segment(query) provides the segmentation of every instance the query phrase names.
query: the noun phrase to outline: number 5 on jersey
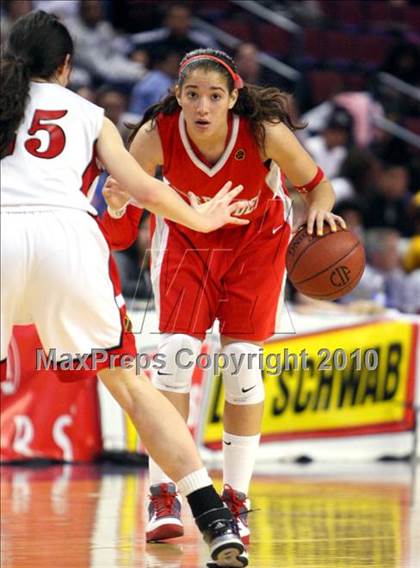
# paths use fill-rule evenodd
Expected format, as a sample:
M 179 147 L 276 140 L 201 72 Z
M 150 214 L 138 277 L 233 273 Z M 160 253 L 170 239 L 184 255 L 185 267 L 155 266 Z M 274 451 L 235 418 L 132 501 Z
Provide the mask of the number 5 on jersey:
M 53 123 L 44 123 L 42 122 L 56 120 L 62 118 L 67 114 L 68 110 L 38 110 L 35 111 L 31 125 L 27 133 L 33 135 L 42 130 L 48 132 L 49 138 L 47 148 L 43 151 L 39 151 L 42 143 L 40 138 L 34 137 L 27 140 L 24 145 L 25 149 L 32 155 L 40 158 L 49 159 L 57 157 L 64 149 L 66 140 L 64 131 L 61 127 Z M 6 156 L 13 154 L 15 147 L 16 135 L 9 146 Z
M 35 137 L 27 140 L 24 145 L 26 150 L 31 154 L 37 157 L 47 159 L 55 158 L 64 150 L 66 140 L 64 132 L 61 127 L 53 123 L 47 123 L 44 121 L 50 121 L 59 119 L 63 117 L 67 114 L 67 110 L 38 110 L 35 111 L 31 126 L 28 131 L 28 134 L 33 135 L 42 130 L 48 132 L 49 136 L 48 147 L 43 151 L 38 151 L 42 143 L 40 139 Z

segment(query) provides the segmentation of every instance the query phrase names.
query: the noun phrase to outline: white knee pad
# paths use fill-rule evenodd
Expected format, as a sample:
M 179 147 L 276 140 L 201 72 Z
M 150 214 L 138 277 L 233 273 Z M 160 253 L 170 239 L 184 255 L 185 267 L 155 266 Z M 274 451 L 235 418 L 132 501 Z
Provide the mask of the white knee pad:
M 223 352 L 227 357 L 227 362 L 226 367 L 223 371 L 223 377 L 226 401 L 232 404 L 239 405 L 247 405 L 260 403 L 264 401 L 265 395 L 264 386 L 262 378 L 262 370 L 263 352 L 262 348 L 255 344 L 238 342 L 239 343 L 231 343 L 224 347 Z
M 153 373 L 152 382 L 156 388 L 161 390 L 179 393 L 189 393 L 191 388 L 193 374 L 196 361 L 201 349 L 201 341 L 191 336 L 183 334 L 164 334 L 158 349 L 156 368 Z

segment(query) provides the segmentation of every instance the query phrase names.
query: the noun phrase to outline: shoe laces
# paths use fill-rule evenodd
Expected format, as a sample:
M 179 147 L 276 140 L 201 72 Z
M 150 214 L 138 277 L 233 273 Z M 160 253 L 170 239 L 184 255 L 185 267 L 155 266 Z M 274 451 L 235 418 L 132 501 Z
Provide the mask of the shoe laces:
M 149 495 L 153 508 L 156 513 L 157 517 L 162 517 L 170 515 L 174 513 L 174 507 L 176 499 L 177 493 L 170 493 L 163 483 L 159 495 Z
M 243 517 L 241 518 L 245 523 L 247 513 L 249 512 L 245 504 L 247 497 L 245 496 L 242 498 L 238 496 L 238 492 L 233 489 L 229 484 L 225 484 L 222 498 L 224 502 L 229 503 L 229 508 L 235 518 Z

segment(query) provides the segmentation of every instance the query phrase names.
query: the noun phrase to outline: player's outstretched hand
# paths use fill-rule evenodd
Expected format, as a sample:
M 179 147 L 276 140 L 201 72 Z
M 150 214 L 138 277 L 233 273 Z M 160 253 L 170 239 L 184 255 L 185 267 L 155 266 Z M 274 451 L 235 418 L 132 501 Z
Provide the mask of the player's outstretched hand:
M 115 210 L 119 210 L 126 206 L 131 196 L 121 189 L 121 187 L 117 181 L 111 176 L 108 176 L 103 188 L 102 193 L 105 200 L 110 209 Z
M 345 222 L 343 218 L 339 216 L 334 214 L 330 211 L 323 209 L 319 209 L 314 207 L 310 207 L 309 209 L 307 221 L 307 230 L 308 234 L 312 234 L 315 228 L 317 236 L 323 236 L 323 227 L 324 223 L 329 224 L 333 232 L 337 231 L 337 225 L 341 226 L 342 229 L 346 229 L 347 227 Z
M 228 181 L 222 188 L 212 199 L 204 203 L 200 203 L 199 198 L 191 192 L 187 193 L 192 207 L 203 216 L 203 226 L 206 230 L 203 232 L 209 232 L 217 229 L 226 224 L 245 225 L 249 224 L 249 220 L 241 219 L 234 216 L 239 207 L 238 203 L 231 203 L 239 194 L 243 189 L 242 185 L 237 186 L 231 190 L 232 182 Z

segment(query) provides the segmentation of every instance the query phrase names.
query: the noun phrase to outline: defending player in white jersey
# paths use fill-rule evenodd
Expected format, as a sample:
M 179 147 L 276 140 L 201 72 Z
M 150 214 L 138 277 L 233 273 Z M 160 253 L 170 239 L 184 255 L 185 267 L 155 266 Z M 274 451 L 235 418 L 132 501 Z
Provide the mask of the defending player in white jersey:
M 225 186 L 214 200 L 199 211 L 192 209 L 172 190 L 146 174 L 125 149 L 115 127 L 103 117 L 101 109 L 83 100 L 66 89 L 71 69 L 73 43 L 67 29 L 53 16 L 39 10 L 19 19 L 12 28 L 1 61 L 0 153 L 2 182 L 1 238 L 1 355 L 3 373 L 13 324 L 35 322 L 44 350 L 56 349 L 58 360 L 65 353 L 84 354 L 100 348 L 116 356 L 116 368 L 109 368 L 109 357 L 97 367 L 98 376 L 130 416 L 151 456 L 177 482 L 180 489 L 187 497 L 198 526 L 209 544 L 212 559 L 217 566 L 246 566 L 248 562 L 235 522 L 215 491 L 198 455 L 184 422 L 172 405 L 143 377 L 136 376 L 134 368 L 122 368 L 121 356 L 136 354 L 134 338 L 125 325 L 125 309 L 122 298 L 115 293 L 116 281 L 108 247 L 82 189 L 84 174 L 95 156 L 95 146 L 98 158 L 131 195 L 153 212 L 199 231 L 210 231 L 228 223 L 245 224 L 231 215 L 236 209 L 230 202 L 241 190 Z M 63 378 L 79 378 L 78 371 L 62 370 Z

